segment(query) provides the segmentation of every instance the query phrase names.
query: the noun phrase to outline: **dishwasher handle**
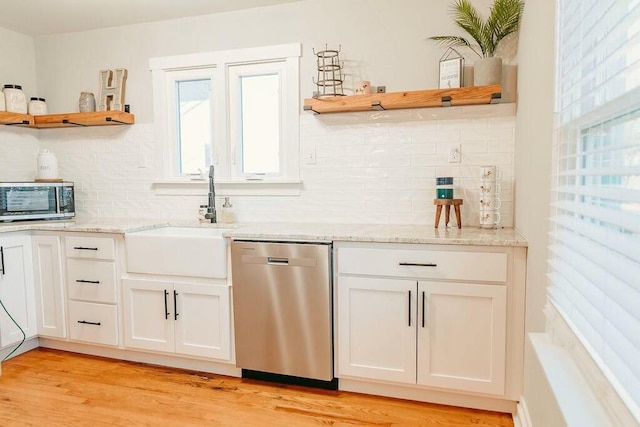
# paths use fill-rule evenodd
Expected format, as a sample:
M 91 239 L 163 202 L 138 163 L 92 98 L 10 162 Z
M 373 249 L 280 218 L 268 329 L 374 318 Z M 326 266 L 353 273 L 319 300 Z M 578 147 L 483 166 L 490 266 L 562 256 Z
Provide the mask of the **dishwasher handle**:
M 289 260 L 288 258 L 278 257 L 267 257 L 267 264 L 278 265 L 287 265 L 289 264 Z

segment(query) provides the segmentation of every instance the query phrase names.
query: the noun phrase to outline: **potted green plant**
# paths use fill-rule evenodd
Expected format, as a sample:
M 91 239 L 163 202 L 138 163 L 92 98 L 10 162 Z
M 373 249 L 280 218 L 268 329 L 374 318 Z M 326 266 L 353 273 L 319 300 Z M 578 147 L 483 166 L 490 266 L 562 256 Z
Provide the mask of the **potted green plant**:
M 446 46 L 451 47 L 465 46 L 469 48 L 481 58 L 474 63 L 474 84 L 478 86 L 499 83 L 501 79 L 502 59 L 494 56 L 497 47 L 501 40 L 518 30 L 524 7 L 524 0 L 495 0 L 490 10 L 488 18 L 484 20 L 469 0 L 455 0 L 451 6 L 451 15 L 457 25 L 472 37 L 479 48 L 480 53 L 471 41 L 466 38 L 458 36 L 433 36 L 428 38 Z

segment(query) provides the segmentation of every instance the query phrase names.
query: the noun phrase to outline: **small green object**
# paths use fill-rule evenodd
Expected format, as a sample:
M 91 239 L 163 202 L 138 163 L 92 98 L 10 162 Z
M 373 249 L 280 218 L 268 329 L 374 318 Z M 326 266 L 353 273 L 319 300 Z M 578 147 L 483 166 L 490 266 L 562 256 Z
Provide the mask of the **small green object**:
M 438 188 L 437 191 L 437 198 L 440 199 L 453 199 L 453 189 L 447 188 Z

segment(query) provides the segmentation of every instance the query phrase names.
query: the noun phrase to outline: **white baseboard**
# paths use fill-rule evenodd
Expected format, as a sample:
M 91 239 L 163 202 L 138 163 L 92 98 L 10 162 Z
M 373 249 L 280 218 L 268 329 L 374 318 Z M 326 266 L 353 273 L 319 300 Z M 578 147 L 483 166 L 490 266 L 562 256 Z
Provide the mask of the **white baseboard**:
M 452 392 L 431 390 L 418 387 L 414 387 L 403 385 L 373 382 L 372 381 L 347 378 L 340 378 L 339 383 L 339 390 L 374 395 L 432 403 L 507 413 L 514 413 L 516 409 L 516 402 L 509 400 L 496 397 L 476 396 L 463 393 L 456 393 Z
M 170 367 L 237 377 L 241 377 L 241 370 L 231 363 L 220 362 L 161 354 L 100 346 L 44 338 L 40 338 L 40 346 L 42 347 L 97 356 L 115 359 Z
M 513 415 L 514 427 L 533 427 L 530 417 L 526 401 L 522 395 L 517 406 L 516 411 Z

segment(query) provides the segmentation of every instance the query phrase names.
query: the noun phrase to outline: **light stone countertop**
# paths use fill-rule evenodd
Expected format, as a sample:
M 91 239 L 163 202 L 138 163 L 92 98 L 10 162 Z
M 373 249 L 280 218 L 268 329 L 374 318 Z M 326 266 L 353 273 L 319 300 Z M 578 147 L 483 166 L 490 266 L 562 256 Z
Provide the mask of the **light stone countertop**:
M 456 228 L 434 228 L 427 225 L 393 225 L 309 223 L 263 223 L 211 224 L 194 222 L 145 219 L 116 219 L 95 218 L 93 219 L 76 219 L 72 221 L 43 221 L 0 224 L 0 233 L 28 230 L 105 233 L 122 234 L 166 226 L 220 228 L 228 229 L 222 236 L 234 239 L 245 239 L 287 241 L 332 241 L 429 244 L 500 246 L 515 246 L 524 247 L 528 246 L 527 240 L 515 230 L 509 228 L 493 230 L 470 227 Z
M 237 229 L 232 230 L 222 235 L 236 239 L 276 240 L 299 241 L 336 241 L 359 242 L 394 243 L 468 245 L 503 246 L 528 246 L 528 242 L 523 236 L 513 229 L 500 229 L 494 230 L 469 227 L 457 228 L 434 228 L 428 225 L 390 225 L 346 224 L 264 223 L 240 224 Z

